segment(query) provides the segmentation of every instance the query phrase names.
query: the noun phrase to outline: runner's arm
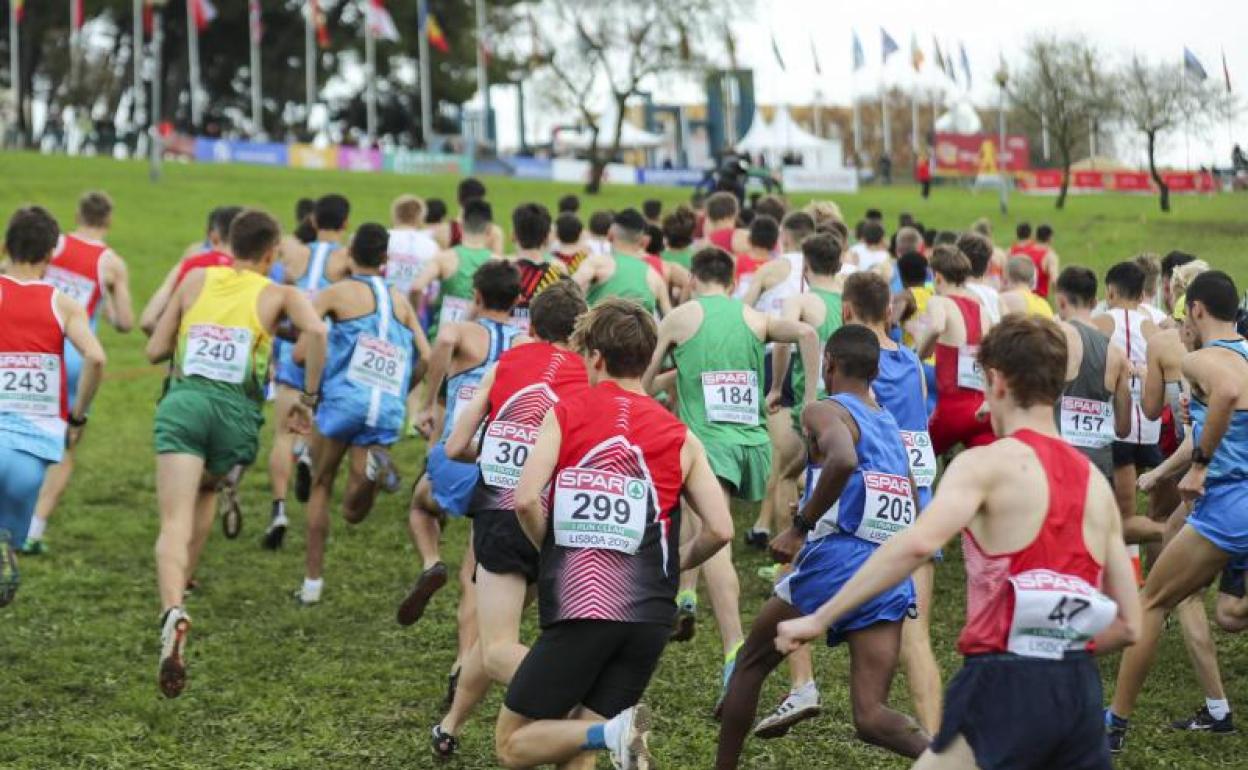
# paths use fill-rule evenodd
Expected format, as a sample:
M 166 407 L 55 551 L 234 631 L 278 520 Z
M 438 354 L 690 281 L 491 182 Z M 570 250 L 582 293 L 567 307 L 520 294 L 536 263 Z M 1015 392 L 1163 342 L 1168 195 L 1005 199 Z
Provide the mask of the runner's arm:
M 1120 516 L 1110 490 L 1107 484 L 1101 496 L 1107 522 L 1105 560 L 1101 586 L 1102 592 L 1117 604 L 1117 615 L 1112 623 L 1093 638 L 1092 647 L 1095 655 L 1099 656 L 1115 652 L 1135 643 L 1140 633 L 1142 612 L 1135 572 L 1126 549 Z
M 176 287 L 176 280 L 181 264 L 176 264 L 169 270 L 160 286 L 148 301 L 140 314 L 139 325 L 142 332 L 147 336 L 151 336 L 162 312 L 167 305 Z
M 106 300 L 109 321 L 118 332 L 125 333 L 131 331 L 134 325 L 134 313 L 127 268 L 120 256 L 110 250 L 105 255 L 104 273 L 105 277 L 103 286 Z
M 339 288 L 340 284 L 334 284 L 317 293 L 310 301 L 317 317 L 323 319 L 327 317 L 336 320 L 336 301 L 342 292 Z M 311 343 L 309 338 L 302 335 L 298 335 L 293 338 L 295 343 L 292 353 L 292 358 L 295 363 L 302 366 L 306 363 L 307 349 Z
M 787 262 L 774 261 L 764 265 L 757 270 L 742 300 L 743 304 L 753 308 L 764 291 L 764 283 L 768 289 L 774 284 L 773 273 L 777 272 L 777 266 L 783 264 L 787 266 Z
M 779 344 L 772 347 L 772 391 L 775 395 L 776 408 L 778 409 L 784 381 L 790 365 L 792 352 L 790 344 Z M 800 321 L 802 310 L 802 295 L 794 295 L 784 299 L 781 310 L 781 319 L 793 322 Z M 772 402 L 772 392 L 764 395 L 768 400 L 769 408 Z
M 437 390 L 441 387 L 442 381 L 450 367 L 453 354 L 460 341 L 458 323 L 440 325 L 429 359 L 429 368 L 426 377 L 426 387 L 419 404 L 419 411 L 428 412 L 432 409 Z
M 66 337 L 83 358 L 83 366 L 77 389 L 73 418 L 80 419 L 87 414 L 102 378 L 106 357 L 102 346 L 91 329 L 89 320 L 83 307 L 72 299 L 57 291 L 54 300 L 58 314 L 64 319 Z
M 600 274 L 605 262 L 605 258 L 599 255 L 594 254 L 583 260 L 581 264 L 573 274 L 572 279 L 580 286 L 583 291 L 587 291 L 591 284 L 596 281 L 601 279 Z
M 521 473 L 515 492 L 515 499 L 517 519 L 528 538 L 540 552 L 548 527 L 547 515 L 541 499 L 543 491 L 553 477 L 561 446 L 561 432 L 555 412 L 552 408 L 545 416 L 536 441 Z
M 190 272 L 178 286 L 164 308 L 148 341 L 145 352 L 150 363 L 159 363 L 172 357 L 175 351 L 177 338 L 183 311 L 184 296 L 191 292 L 198 292 L 203 283 L 204 269 L 195 269 Z
M 921 339 L 916 338 L 917 344 L 916 352 L 921 360 L 925 360 L 932 356 L 941 335 L 945 332 L 948 322 L 948 315 L 943 298 L 933 297 L 928 302 L 926 310 L 927 322 L 925 332 L 925 336 Z
M 489 413 L 489 394 L 495 380 L 496 368 L 492 366 L 484 376 L 471 400 L 456 412 L 453 429 L 445 444 L 445 450 L 448 457 L 465 462 L 475 462 L 479 451 L 474 451 L 473 438 Z
M 1047 296 L 1054 296 L 1055 292 L 1057 279 L 1060 271 L 1060 258 L 1057 252 L 1050 247 L 1043 261 L 1049 280 Z
M 805 392 L 803 396 L 803 404 L 811 404 L 816 400 L 818 389 L 819 366 L 821 361 L 818 333 L 811 325 L 802 322 L 768 317 L 767 328 L 767 338 L 771 341 L 783 343 L 797 343 L 805 377 Z M 773 389 L 777 380 L 773 379 Z M 783 376 L 778 382 L 783 382 Z
M 646 280 L 648 287 L 655 297 L 660 317 L 664 317 L 670 313 L 672 309 L 668 284 L 661 274 L 652 268 L 648 271 Z
M 434 281 L 448 277 L 454 273 L 458 260 L 453 251 L 447 249 L 436 254 L 413 280 L 409 288 L 412 294 L 423 294 Z
M 1182 367 L 1184 378 L 1206 394 L 1207 409 L 1205 422 L 1198 442 L 1193 443 L 1194 454 L 1198 449 L 1205 458 L 1212 458 L 1229 428 L 1233 412 L 1240 399 L 1245 387 L 1241 374 L 1234 369 L 1223 365 L 1220 357 L 1210 351 L 1200 350 L 1184 356 Z M 1188 500 L 1203 494 L 1208 465 L 1193 463 L 1179 484 L 1179 492 Z
M 394 307 L 399 309 L 401 322 L 413 333 L 413 342 L 417 352 L 419 360 L 413 370 L 412 385 L 419 380 L 415 375 L 416 369 L 423 364 L 427 367 L 427 362 L 431 354 L 431 348 L 423 328 L 412 305 L 408 303 L 402 293 L 396 289 L 389 288 L 391 299 Z
M 1182 476 L 1189 469 L 1193 445 L 1192 431 L 1187 431 L 1183 440 L 1173 453 L 1163 461 L 1161 465 L 1151 471 L 1141 475 L 1141 477 L 1150 476 L 1160 479 L 1170 479 Z
M 664 361 L 670 349 L 674 343 L 674 330 L 684 317 L 684 310 L 664 317 L 658 326 L 656 347 L 650 363 L 642 378 L 642 385 L 648 394 L 655 395 L 662 389 L 655 382 L 662 369 Z
M 300 344 L 304 346 L 305 360 L 305 393 L 319 393 L 326 356 L 328 328 L 316 309 L 303 293 L 292 287 L 279 287 L 278 290 L 282 292 L 282 312 L 299 332 Z
M 818 480 L 810 491 L 805 503 L 798 511 L 798 515 L 808 524 L 813 524 L 838 501 L 851 476 L 857 468 L 859 461 L 855 446 L 856 440 L 849 427 L 841 416 L 843 408 L 827 401 L 804 408 L 802 415 L 802 425 L 811 443 L 811 452 L 824 458 Z
M 691 431 L 686 431 L 686 438 L 681 453 L 682 466 L 686 469 L 683 491 L 683 495 L 691 510 L 700 520 L 702 524 L 696 537 L 680 550 L 680 569 L 684 571 L 698 566 L 714 555 L 722 548 L 731 543 L 733 536 L 733 522 L 723 491 L 707 460 L 704 448 L 699 439 Z
M 1140 404 L 1144 416 L 1150 420 L 1160 419 L 1165 403 L 1165 385 L 1164 370 L 1161 360 L 1165 346 L 1158 341 L 1148 346 L 1146 359 L 1146 372 Z M 1110 345 L 1109 358 L 1124 355 L 1115 347 Z M 1128 418 L 1126 431 L 1117 433 L 1120 439 L 1130 430 L 1130 422 Z M 1118 385 L 1123 385 L 1125 380 L 1125 371 L 1119 370 L 1124 372 L 1120 376 Z M 1115 409 L 1118 410 L 1117 387 L 1115 387 Z

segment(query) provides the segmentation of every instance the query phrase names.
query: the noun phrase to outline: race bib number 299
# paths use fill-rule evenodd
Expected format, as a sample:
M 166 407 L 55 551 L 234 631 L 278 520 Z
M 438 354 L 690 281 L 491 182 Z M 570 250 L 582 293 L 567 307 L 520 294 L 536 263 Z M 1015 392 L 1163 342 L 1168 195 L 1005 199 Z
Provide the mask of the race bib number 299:
M 592 548 L 612 550 L 631 555 L 637 552 L 643 540 L 647 520 L 650 485 L 643 480 L 597 469 L 574 467 L 562 469 L 556 476 L 552 520 L 556 544 L 567 548 Z

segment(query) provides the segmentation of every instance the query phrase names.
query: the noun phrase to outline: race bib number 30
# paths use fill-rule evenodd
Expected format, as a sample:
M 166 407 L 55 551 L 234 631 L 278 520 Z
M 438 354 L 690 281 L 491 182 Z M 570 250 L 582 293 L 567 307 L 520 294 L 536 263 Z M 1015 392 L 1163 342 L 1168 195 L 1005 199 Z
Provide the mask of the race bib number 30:
M 217 381 L 233 384 L 241 384 L 246 376 L 252 344 L 252 332 L 248 329 L 210 324 L 197 324 L 190 327 L 187 334 L 187 347 L 183 360 L 182 371 L 185 376 L 195 375 Z
M 1018 655 L 1036 658 L 1061 659 L 1067 650 L 1079 649 L 1112 622 L 1117 613 L 1116 603 L 1079 577 L 1036 568 L 1010 577 L 1015 594 L 1015 607 L 1008 640 L 1008 650 Z
M 348 367 L 347 376 L 348 381 L 365 388 L 376 388 L 391 396 L 401 396 L 403 383 L 407 372 L 407 363 L 408 355 L 406 351 L 386 340 L 370 335 L 361 335 L 357 339 Z
M 978 360 L 979 346 L 966 345 L 959 348 L 957 362 L 957 385 L 962 388 L 984 392 L 985 384 L 983 372 Z
M 648 516 L 649 485 L 640 479 L 595 469 L 574 467 L 561 470 L 556 478 L 552 519 L 556 544 L 563 547 L 608 549 L 632 555 L 639 549 L 643 539 Z
M 60 357 L 50 354 L 0 353 L 0 411 L 16 414 L 44 417 L 59 417 L 61 402 L 61 374 Z
M 920 487 L 932 487 L 936 479 L 937 471 L 936 460 L 929 433 L 925 431 L 901 431 L 903 442 L 907 451 L 910 469 L 916 484 Z
M 483 482 L 492 487 L 508 489 L 516 488 L 520 474 L 536 441 L 539 427 L 512 422 L 497 421 L 490 424 L 482 438 L 479 463 Z
M 704 372 L 701 377 L 704 401 L 707 418 L 710 422 L 729 423 L 753 426 L 759 425 L 759 398 L 758 377 L 756 371 L 720 371 Z
M 1061 399 L 1060 428 L 1063 439 L 1073 446 L 1088 448 L 1102 448 L 1111 444 L 1115 439 L 1113 405 L 1108 402 L 1067 396 Z
M 881 544 L 913 524 L 916 516 L 916 507 L 909 479 L 894 475 L 868 471 L 863 471 L 865 491 L 863 516 L 855 535 L 870 542 Z

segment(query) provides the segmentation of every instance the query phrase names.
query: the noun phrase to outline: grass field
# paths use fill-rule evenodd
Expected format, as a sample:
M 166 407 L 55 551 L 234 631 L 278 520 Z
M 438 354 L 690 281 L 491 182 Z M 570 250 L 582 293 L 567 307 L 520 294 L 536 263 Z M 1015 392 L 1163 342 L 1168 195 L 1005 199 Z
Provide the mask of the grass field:
M 257 541 L 268 506 L 267 480 L 261 471 L 245 479 L 246 524 L 242 538 L 229 542 L 214 532 L 198 576 L 203 585 L 187 605 L 196 622 L 190 647 L 191 683 L 182 698 L 168 702 L 157 693 L 158 609 L 151 551 L 157 531 L 151 422 L 162 373 L 142 359 L 141 336 L 103 331 L 109 371 L 80 454 L 81 468 L 49 531 L 50 555 L 23 560 L 24 585 L 15 604 L 0 614 L 0 768 L 433 768 L 427 742 L 454 655 L 455 587 L 442 592 L 420 624 L 407 630 L 396 626 L 392 613 L 419 568 L 405 531 L 406 498 L 385 497 L 365 523 L 351 528 L 336 519 L 328 553 L 324 604 L 314 609 L 297 609 L 289 596 L 302 577 L 302 510 L 293 503 L 294 528 L 282 553 L 264 552 Z M 0 154 L 0 214 L 29 201 L 47 206 L 69 227 L 77 194 L 89 188 L 108 189 L 117 204 L 112 244 L 128 261 L 139 307 L 188 243 L 201 237 L 207 209 L 224 202 L 263 206 L 287 220 L 296 198 L 340 191 L 353 201 L 353 222 L 385 221 L 390 200 L 402 191 L 453 199 L 454 179 L 170 164 L 164 182 L 154 187 L 139 164 Z M 925 203 L 910 186 L 836 197 L 852 222 L 868 207 L 880 207 L 891 224 L 906 209 L 929 225 L 961 230 L 979 215 L 991 216 L 1003 237 L 1019 217 L 1053 223 L 1062 258 L 1098 269 L 1143 250 L 1187 249 L 1248 280 L 1248 197 L 1176 198 L 1174 214 L 1161 216 L 1151 198 L 1074 197 L 1065 212 L 1053 212 L 1051 199 L 1013 197 L 1011 218 L 997 216 L 995 196 L 940 189 Z M 694 643 L 670 647 L 647 695 L 659 722 L 653 746 L 664 768 L 705 768 L 711 764 L 717 731 L 709 715 L 718 688 L 719 639 L 705 604 Z M 1125 768 L 1245 767 L 1246 738 L 1174 734 L 1163 724 L 1201 704 L 1177 630 L 1170 631 L 1136 714 L 1128 752 L 1117 764 Z M 826 714 L 780 741 L 749 743 L 744 768 L 900 768 L 908 763 L 855 741 L 849 722 L 846 653 L 839 649 L 816 653 Z M 935 648 L 947 679 L 960 665 L 953 644 L 963 619 L 963 569 L 955 548 L 939 571 Z M 492 768 L 492 728 L 500 697 L 495 691 L 465 734 L 457 768 Z M 1248 644 L 1215 631 L 1231 705 L 1248 704 Z M 553 202 L 572 187 L 489 179 L 492 200 L 500 217 L 523 199 Z M 751 618 L 768 591 L 753 575 L 762 558 L 737 546 L 745 612 Z M 685 192 L 614 187 L 585 207 L 632 205 L 651 195 L 675 204 Z M 424 442 L 405 441 L 396 454 L 409 478 L 420 469 Z M 448 561 L 457 565 L 468 530 L 456 521 L 445 536 Z M 762 708 L 770 708 L 783 694 L 780 676 L 765 690 Z M 909 697 L 899 676 L 893 703 L 909 712 Z M 1111 686 L 1115 659 L 1103 662 Z

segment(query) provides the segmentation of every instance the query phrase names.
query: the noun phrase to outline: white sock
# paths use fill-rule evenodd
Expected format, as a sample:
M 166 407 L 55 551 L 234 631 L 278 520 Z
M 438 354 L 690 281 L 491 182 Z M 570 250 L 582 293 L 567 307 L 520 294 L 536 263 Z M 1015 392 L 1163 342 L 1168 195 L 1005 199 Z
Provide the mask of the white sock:
M 808 682 L 800 687 L 792 689 L 791 693 L 795 695 L 806 695 L 817 694 L 817 687 L 815 681 Z
M 1222 699 L 1218 700 L 1206 698 L 1206 707 L 1212 717 L 1216 720 L 1224 719 L 1230 711 L 1228 699 Z
M 46 529 L 46 521 L 34 515 L 31 520 L 27 536 L 31 540 L 38 540 L 42 538 Z
M 619 745 L 622 730 L 625 728 L 626 719 L 631 718 L 633 710 L 630 708 L 614 717 L 605 723 L 604 728 L 604 741 L 608 747 L 614 747 Z
M 306 577 L 303 583 L 302 592 L 303 596 L 307 598 L 319 598 L 323 588 L 323 578 L 319 579 L 311 579 Z

